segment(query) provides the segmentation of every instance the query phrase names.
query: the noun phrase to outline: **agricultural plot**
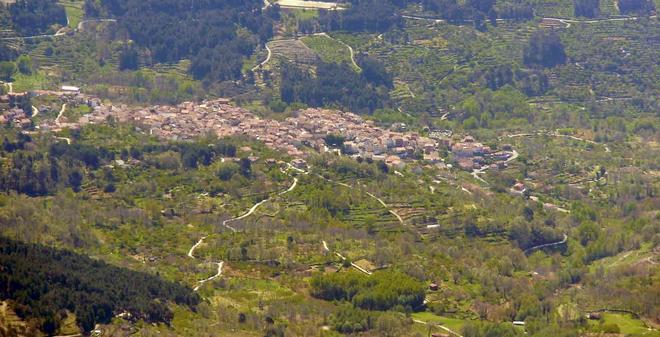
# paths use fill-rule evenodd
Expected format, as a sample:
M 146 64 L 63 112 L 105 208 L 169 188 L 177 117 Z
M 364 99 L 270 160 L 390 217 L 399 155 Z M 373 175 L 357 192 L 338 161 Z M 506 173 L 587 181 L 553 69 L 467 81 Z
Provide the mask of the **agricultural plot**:
M 276 40 L 268 43 L 268 47 L 270 48 L 274 58 L 277 58 L 281 60 L 303 64 L 314 64 L 319 56 L 318 56 L 316 52 L 299 40 Z
M 84 14 L 83 9 L 84 1 L 78 0 L 60 0 L 59 3 L 65 8 L 67 16 L 68 23 L 68 27 L 73 29 L 77 28 L 79 23 L 82 21 Z
M 324 62 L 329 63 L 347 63 L 352 64 L 352 60 L 350 52 L 346 45 L 326 35 L 313 35 L 302 38 L 301 40 L 306 46 L 315 51 Z

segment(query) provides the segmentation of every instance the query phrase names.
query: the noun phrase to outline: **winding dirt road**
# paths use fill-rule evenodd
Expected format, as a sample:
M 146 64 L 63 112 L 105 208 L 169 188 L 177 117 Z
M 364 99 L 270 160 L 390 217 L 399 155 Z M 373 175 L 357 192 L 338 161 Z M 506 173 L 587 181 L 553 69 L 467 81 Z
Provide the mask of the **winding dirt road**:
M 329 248 L 326 241 L 322 239 L 322 244 L 325 251 L 332 253 L 339 257 L 342 261 L 346 261 L 347 260 L 345 256 L 338 252 L 332 252 Z M 367 275 L 372 275 L 373 273 L 367 270 L 352 262 L 351 261 L 351 266 L 354 268 Z
M 229 219 L 223 221 L 222 225 L 227 228 L 233 232 L 237 232 L 237 229 L 229 225 L 230 222 L 239 220 L 247 217 L 251 215 L 256 211 L 259 206 L 272 199 L 272 197 L 263 200 L 255 204 L 245 213 L 237 217 Z M 221 276 L 222 274 L 222 269 L 224 265 L 224 261 L 218 261 L 216 262 L 211 262 L 217 265 L 217 271 L 215 275 L 199 281 L 197 285 L 193 290 L 197 291 L 203 284 Z M 189 250 L 187 256 L 193 259 L 197 259 L 194 255 L 195 250 L 200 246 L 209 235 L 205 235 L 200 238 Z M 297 177 L 293 177 L 293 182 L 291 186 L 284 191 L 277 194 L 278 195 L 282 195 L 290 192 L 294 190 L 297 185 L 298 181 Z M 287 169 L 292 168 L 296 169 L 291 165 L 287 163 Z M 286 170 L 282 170 L 283 173 L 286 173 Z
M 60 120 L 63 115 L 66 109 L 66 103 L 64 103 L 61 108 L 61 109 L 58 114 L 58 115 L 55 120 L 55 122 L 59 127 L 60 123 Z
M 259 64 L 252 68 L 252 70 L 253 72 L 262 67 L 266 65 L 270 60 L 272 56 L 272 50 L 268 47 L 268 41 L 265 45 L 265 47 L 267 51 L 267 58 Z
M 482 174 L 490 168 L 490 166 L 485 166 L 478 169 L 473 169 L 472 173 L 471 174 L 475 179 L 480 181 L 486 184 L 488 184 L 489 183 L 478 175 Z M 505 163 L 508 163 L 518 158 L 519 157 L 519 153 L 515 150 L 512 151 L 512 156 L 506 160 L 505 159 Z
M 216 274 L 206 279 L 198 281 L 198 285 L 194 288 L 193 287 L 193 291 L 198 291 L 198 290 L 203 284 L 216 278 L 221 276 L 222 274 L 222 270 L 224 263 L 224 261 L 214 263 L 217 265 L 217 270 Z
M 384 208 L 388 210 L 388 212 L 395 216 L 397 218 L 401 225 L 406 226 L 406 225 L 401 216 L 393 210 L 384 201 L 378 197 L 367 191 L 365 191 L 366 194 L 372 198 L 378 201 Z M 355 189 L 355 187 L 342 182 L 339 182 L 326 178 L 319 174 L 315 174 L 319 177 L 327 181 L 350 189 Z
M 380 198 L 376 196 L 369 192 L 366 192 L 366 194 L 378 201 L 382 206 L 388 210 L 388 212 L 395 216 L 397 218 L 401 225 L 405 226 L 405 224 L 401 216 L 393 210 Z
M 233 232 L 237 232 L 237 230 L 233 227 L 227 224 L 234 221 L 240 220 L 249 216 L 254 213 L 259 206 L 270 200 L 270 198 L 267 198 L 257 203 L 250 208 L 247 212 L 240 216 L 235 218 L 230 219 L 223 221 L 222 225 Z
M 567 242 L 568 238 L 567 234 L 563 234 L 563 238 L 561 241 L 550 243 L 539 245 L 529 248 L 524 251 L 525 253 L 547 247 L 559 245 L 563 244 Z
M 360 66 L 357 63 L 355 59 L 355 54 L 353 48 L 349 45 L 338 39 L 334 38 L 330 36 L 326 33 L 325 32 L 321 32 L 321 33 L 312 34 L 318 36 L 323 36 L 330 39 L 334 40 L 338 42 L 344 46 L 347 47 L 350 53 L 350 58 L 353 65 L 353 66 L 361 72 L 362 70 Z
M 15 40 L 29 40 L 45 38 L 52 38 L 59 37 L 67 35 L 66 29 L 67 27 L 62 27 L 54 34 L 47 34 L 28 36 L 21 36 L 0 38 L 0 40 L 8 41 Z M 88 20 L 84 20 L 80 22 L 74 31 L 74 33 L 79 31 L 83 29 L 84 24 L 94 22 L 117 22 L 117 19 L 90 19 Z M 67 18 L 67 24 L 69 19 Z

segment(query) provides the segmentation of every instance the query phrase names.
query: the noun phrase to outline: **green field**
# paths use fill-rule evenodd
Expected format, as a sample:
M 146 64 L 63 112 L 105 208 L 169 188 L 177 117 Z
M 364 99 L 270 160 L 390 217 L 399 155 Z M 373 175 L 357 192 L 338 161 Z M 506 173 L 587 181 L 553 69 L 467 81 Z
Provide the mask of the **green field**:
M 323 35 L 315 35 L 302 38 L 303 43 L 316 52 L 324 62 L 331 63 L 347 63 L 352 64 L 350 51 L 346 45 L 330 37 Z
M 635 336 L 658 337 L 660 336 L 660 331 L 648 328 L 641 320 L 634 318 L 627 314 L 609 313 L 603 313 L 602 318 L 602 323 L 590 322 L 591 327 L 596 327 L 602 324 L 616 324 L 620 329 L 621 333 L 627 336 Z
M 437 315 L 429 312 L 417 312 L 411 314 L 412 318 L 416 320 L 422 321 L 433 324 L 438 324 L 446 327 L 456 332 L 460 332 L 462 328 L 466 323 L 467 321 L 459 319 L 442 316 Z
M 75 29 L 82 20 L 84 15 L 83 10 L 84 1 L 76 0 L 60 0 L 60 4 L 65 8 L 68 20 L 69 20 L 69 28 Z

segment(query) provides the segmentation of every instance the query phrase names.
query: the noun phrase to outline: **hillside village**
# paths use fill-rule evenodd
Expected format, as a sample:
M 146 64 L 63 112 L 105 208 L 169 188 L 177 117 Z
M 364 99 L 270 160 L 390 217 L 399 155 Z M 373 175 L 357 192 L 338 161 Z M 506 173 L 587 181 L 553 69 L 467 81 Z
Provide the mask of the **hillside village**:
M 51 95 L 68 104 L 89 106 L 93 110 L 76 121 L 68 121 L 60 115 L 56 120 L 46 119 L 34 128 L 57 132 L 67 128 L 76 129 L 86 124 L 102 124 L 113 118 L 121 122 L 135 123 L 145 132 L 169 140 L 187 140 L 211 132 L 220 137 L 243 135 L 262 141 L 269 147 L 283 151 L 292 157 L 303 158 L 306 150 L 313 149 L 320 153 L 334 151 L 347 155 L 383 161 L 390 166 L 397 167 L 404 166 L 406 161 L 423 159 L 444 168 L 443 160 L 437 151 L 441 146 L 450 150 L 460 168 L 467 170 L 490 168 L 506 168 L 506 162 L 513 154 L 511 147 L 505 144 L 502 151 L 494 151 L 469 136 L 459 138 L 453 137 L 451 132 L 430 132 L 428 137 L 415 132 L 405 132 L 394 126 L 390 129 L 379 127 L 373 122 L 353 113 L 326 109 L 311 108 L 298 111 L 282 121 L 262 118 L 242 108 L 232 105 L 229 100 L 221 98 L 198 103 L 185 102 L 175 106 L 159 105 L 144 108 L 105 104 L 98 99 L 65 88 L 61 91 L 34 91 L 32 95 Z M 13 108 L 4 111 L 0 120 L 15 127 L 26 129 L 32 126 L 28 113 L 22 112 L 16 103 L 12 103 Z M 340 149 L 331 149 L 326 142 L 327 135 L 337 135 L 344 138 Z M 8 103 L 20 101 L 25 94 L 14 93 L 2 99 Z M 33 107 L 37 111 L 44 109 Z

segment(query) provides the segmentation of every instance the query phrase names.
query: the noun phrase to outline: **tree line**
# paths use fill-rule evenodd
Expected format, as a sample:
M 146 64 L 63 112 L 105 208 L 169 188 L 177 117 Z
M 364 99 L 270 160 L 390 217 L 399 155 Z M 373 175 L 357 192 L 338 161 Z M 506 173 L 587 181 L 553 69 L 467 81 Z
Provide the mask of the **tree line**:
M 352 303 L 355 307 L 368 310 L 378 310 L 382 311 L 393 309 L 411 310 L 419 307 L 423 304 L 425 293 L 425 287 L 423 283 L 403 273 L 395 271 L 380 271 L 368 276 L 351 271 L 350 272 L 318 275 L 311 279 L 312 296 L 331 301 L 347 301 Z

